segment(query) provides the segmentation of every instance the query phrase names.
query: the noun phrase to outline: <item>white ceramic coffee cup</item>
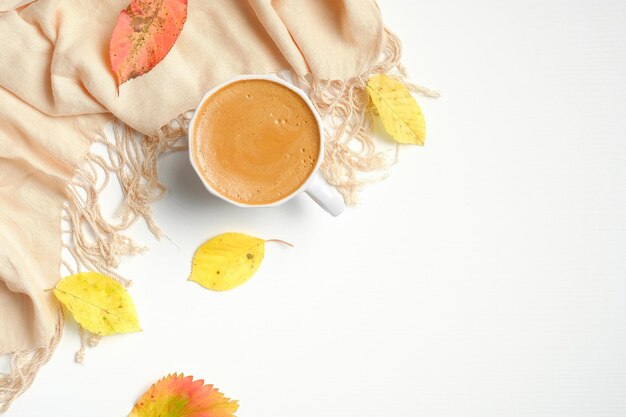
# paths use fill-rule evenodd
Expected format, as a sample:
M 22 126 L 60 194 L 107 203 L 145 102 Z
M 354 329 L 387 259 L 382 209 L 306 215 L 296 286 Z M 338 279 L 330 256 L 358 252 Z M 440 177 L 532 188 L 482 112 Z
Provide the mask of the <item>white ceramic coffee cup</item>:
M 343 198 L 338 191 L 324 180 L 319 171 L 324 153 L 324 140 L 322 120 L 310 100 L 304 92 L 298 88 L 274 75 L 241 75 L 232 78 L 216 86 L 207 92 L 198 105 L 190 122 L 189 129 L 189 155 L 192 166 L 208 191 L 219 198 L 240 207 L 272 207 L 280 205 L 290 200 L 303 192 L 308 195 L 331 215 L 336 216 L 342 213 L 345 209 L 345 204 Z M 211 95 L 225 86 L 242 80 L 268 80 L 282 85 L 293 91 L 301 97 L 309 107 L 316 119 L 319 129 L 320 147 L 316 165 L 307 179 L 297 190 L 278 201 L 270 204 L 246 204 L 235 201 L 217 192 L 204 178 L 194 159 L 193 155 L 196 136 L 195 132 L 196 128 L 198 111 Z

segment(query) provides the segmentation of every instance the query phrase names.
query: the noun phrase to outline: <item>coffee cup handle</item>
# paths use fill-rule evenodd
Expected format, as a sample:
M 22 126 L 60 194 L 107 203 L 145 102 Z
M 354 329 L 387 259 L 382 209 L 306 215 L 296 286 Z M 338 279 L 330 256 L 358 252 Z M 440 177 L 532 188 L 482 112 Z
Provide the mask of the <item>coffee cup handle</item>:
M 334 216 L 340 215 L 345 209 L 345 203 L 343 198 L 336 188 L 327 183 L 318 170 L 314 175 L 310 183 L 305 191 L 312 199 L 329 213 Z

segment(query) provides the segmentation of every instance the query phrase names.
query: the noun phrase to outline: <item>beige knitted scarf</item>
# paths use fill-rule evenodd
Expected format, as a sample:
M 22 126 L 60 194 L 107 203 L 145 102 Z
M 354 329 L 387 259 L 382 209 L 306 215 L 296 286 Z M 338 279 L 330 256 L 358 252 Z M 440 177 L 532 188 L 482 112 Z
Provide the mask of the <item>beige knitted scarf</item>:
M 39 368 L 48 361 L 62 334 L 63 314 L 49 289 L 65 274 L 81 270 L 100 270 L 126 285 L 130 283 L 114 272 L 121 258 L 143 250 L 122 233 L 135 219 L 143 218 L 156 237 L 163 235 L 153 220 L 150 204 L 166 191 L 157 176 L 157 158 L 164 153 L 183 149 L 189 113 L 209 88 L 239 73 L 262 74 L 290 70 L 295 82 L 307 91 L 325 121 L 328 135 L 323 172 L 351 204 L 359 186 L 394 160 L 375 149 L 364 86 L 371 74 L 383 73 L 402 78 L 403 70 L 399 63 L 400 45 L 395 36 L 385 29 L 375 0 L 189 0 L 187 22 L 173 50 L 152 71 L 121 86 L 119 97 L 107 57 L 109 39 L 119 11 L 126 7 L 129 0 L 1 0 L 0 5 L 0 355 L 10 355 L 10 370 L 0 376 L 0 412 L 30 386 Z M 99 194 L 110 178 L 120 182 L 125 196 L 116 221 L 107 220 L 100 212 Z M 114 122 L 114 141 L 106 140 L 102 129 Z M 81 360 L 85 345 L 98 339 L 83 332 L 83 346 L 76 359 Z M 73 262 L 62 261 L 62 250 L 68 251 Z M 90 150 L 96 143 L 107 151 L 103 154 Z M 430 91 L 413 85 L 414 91 L 429 95 Z

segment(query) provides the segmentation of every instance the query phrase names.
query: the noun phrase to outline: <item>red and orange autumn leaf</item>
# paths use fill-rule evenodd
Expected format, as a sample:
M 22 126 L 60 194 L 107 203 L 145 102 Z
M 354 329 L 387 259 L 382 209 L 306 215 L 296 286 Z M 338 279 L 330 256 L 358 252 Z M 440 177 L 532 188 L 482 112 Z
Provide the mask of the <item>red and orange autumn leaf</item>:
M 229 399 L 211 385 L 205 385 L 203 380 L 194 381 L 193 377 L 175 373 L 160 380 L 144 393 L 132 410 L 129 417 L 233 417 L 238 408 L 237 402 Z
M 131 0 L 130 6 L 121 11 L 111 37 L 109 51 L 112 69 L 117 78 L 118 86 L 131 79 L 143 75 L 164 59 L 171 49 L 181 32 L 187 16 L 187 0 Z

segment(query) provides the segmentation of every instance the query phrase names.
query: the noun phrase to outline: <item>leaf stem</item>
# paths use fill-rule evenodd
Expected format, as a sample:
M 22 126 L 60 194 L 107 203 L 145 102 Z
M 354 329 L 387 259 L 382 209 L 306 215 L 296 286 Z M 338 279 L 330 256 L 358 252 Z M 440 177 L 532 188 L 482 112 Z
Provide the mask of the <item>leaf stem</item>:
M 290 243 L 280 239 L 268 239 L 270 240 L 265 240 L 266 243 L 271 242 L 280 243 L 288 246 L 292 248 L 294 248 L 294 245 Z

